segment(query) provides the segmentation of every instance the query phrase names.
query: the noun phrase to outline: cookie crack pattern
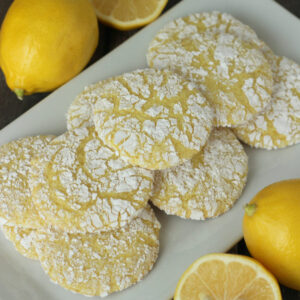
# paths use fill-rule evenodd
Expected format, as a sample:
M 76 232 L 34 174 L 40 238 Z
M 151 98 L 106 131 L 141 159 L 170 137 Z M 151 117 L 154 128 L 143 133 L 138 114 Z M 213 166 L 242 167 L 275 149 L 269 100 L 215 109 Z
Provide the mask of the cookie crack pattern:
M 248 160 L 242 146 L 232 132 L 228 129 L 214 129 L 206 145 L 202 151 L 197 154 L 189 161 L 177 167 L 155 172 L 154 190 L 151 196 L 151 200 L 154 205 L 163 210 L 168 214 L 176 215 L 184 218 L 200 220 L 217 216 L 225 212 L 232 207 L 235 201 L 239 198 L 246 183 L 248 168 Z
M 116 78 L 111 87 L 106 87 L 105 95 L 114 93 L 113 97 L 99 98 L 94 107 L 94 123 L 99 136 L 107 145 L 117 151 L 120 156 L 131 164 L 150 169 L 163 169 L 180 163 L 190 158 L 202 148 L 208 137 L 212 127 L 213 113 L 209 104 L 196 87 L 170 71 L 164 70 L 146 69 L 124 74 Z
M 91 233 L 81 234 L 71 234 L 53 231 L 39 231 L 36 233 L 35 244 L 37 253 L 43 268 L 53 281 L 68 289 L 85 295 L 92 296 L 98 295 L 103 297 L 114 292 L 122 290 L 141 280 L 152 268 L 157 258 L 159 249 L 159 235 L 160 225 L 154 214 L 153 210 L 148 205 L 135 219 L 126 226 L 115 230 L 111 232 L 104 232 L 100 234 Z
M 182 75 L 191 81 L 195 82 L 215 108 L 216 114 L 215 125 L 233 127 L 243 123 L 250 119 L 270 102 L 273 82 L 271 69 L 266 57 L 272 60 L 272 52 L 263 42 L 259 40 L 254 31 L 231 16 L 217 12 L 192 15 L 172 21 L 159 31 L 150 44 L 147 55 L 147 59 L 149 66 L 162 69 L 168 68 Z
M 97 135 L 93 127 L 75 129 L 65 133 L 51 142 L 47 148 L 47 155 L 39 158 L 33 163 L 32 181 L 32 191 L 33 199 L 42 217 L 46 220 L 55 228 L 71 233 L 100 232 L 124 226 L 129 222 L 146 206 L 153 185 L 153 175 L 151 171 L 132 166 L 120 159 L 115 151 L 104 145 Z
M 66 116 L 67 120 L 67 130 L 71 130 L 82 127 L 89 127 L 94 125 L 92 117 L 93 108 L 94 104 L 98 98 L 105 90 L 105 86 L 110 84 L 110 82 L 114 78 L 110 78 L 96 83 L 84 88 L 84 89 L 75 99 L 72 103 L 69 108 Z
M 20 227 L 16 226 L 12 226 L 2 225 L 2 230 L 6 238 L 13 243 L 17 251 L 23 255 L 24 256 L 31 259 L 38 260 L 38 258 L 35 247 L 34 242 L 35 235 L 36 231 L 36 229 Z
M 4 224 L 15 226 L 15 225 L 28 228 L 38 228 L 43 227 L 43 223 L 32 201 L 30 188 L 28 182 L 28 178 L 31 171 L 31 159 L 37 155 L 43 153 L 44 149 L 47 145 L 55 136 L 38 136 L 22 138 L 11 142 L 0 147 L 0 217 Z
M 278 56 L 272 63 L 272 69 L 274 76 L 274 85 L 271 103 L 267 107 L 248 122 L 234 129 L 234 133 L 238 136 L 239 139 L 253 147 L 259 148 L 272 149 L 282 148 L 288 146 L 296 144 L 300 142 L 300 66 L 295 62 L 287 58 Z

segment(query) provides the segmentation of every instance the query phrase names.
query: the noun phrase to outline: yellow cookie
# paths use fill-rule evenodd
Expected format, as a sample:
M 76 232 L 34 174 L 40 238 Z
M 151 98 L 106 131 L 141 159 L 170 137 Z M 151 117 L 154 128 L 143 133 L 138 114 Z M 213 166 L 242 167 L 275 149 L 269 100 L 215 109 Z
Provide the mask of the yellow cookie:
M 156 46 L 166 44 L 166 41 L 170 41 L 178 38 L 180 39 L 188 37 L 194 34 L 207 32 L 218 33 L 228 33 L 236 36 L 243 40 L 254 43 L 261 47 L 262 46 L 262 42 L 257 36 L 254 30 L 247 25 L 238 20 L 228 13 L 223 13 L 216 11 L 209 12 L 195 13 L 187 16 L 178 18 L 168 23 L 159 31 L 151 42 L 148 50 L 147 57 L 149 62 L 153 60 L 156 55 Z
M 197 220 L 203 220 L 207 218 L 216 217 L 230 209 L 236 200 L 239 198 L 246 183 L 248 168 L 248 158 L 242 146 L 230 129 L 221 128 L 219 129 L 214 129 L 204 149 L 196 155 L 189 161 L 177 167 L 161 171 L 157 171 L 155 178 L 154 190 L 151 199 L 154 205 L 163 210 L 168 214 L 175 215 L 185 218 Z
M 270 102 L 273 82 L 271 68 L 263 53 L 265 44 L 261 42 L 250 28 L 226 14 L 214 13 L 205 18 L 200 14 L 178 19 L 168 24 L 158 33 L 149 46 L 147 57 L 149 66 L 162 69 L 168 68 L 196 83 L 215 108 L 216 118 L 215 125 L 232 127 L 244 123 L 264 108 Z
M 281 148 L 299 143 L 300 141 L 300 67 L 296 62 L 284 57 L 277 57 L 272 64 L 274 77 L 274 88 L 271 102 L 266 109 L 257 115 L 250 121 L 244 125 L 234 129 L 234 133 L 238 136 L 238 138 L 250 146 L 258 148 L 273 149 Z
M 36 241 L 37 252 L 43 268 L 50 277 L 52 281 L 74 292 L 90 296 L 94 296 L 98 295 L 102 297 L 117 291 L 120 291 L 140 281 L 152 268 L 157 258 L 159 250 L 159 235 L 160 225 L 154 214 L 153 210 L 148 205 L 140 215 L 125 227 L 112 231 L 99 234 L 69 234 L 61 232 L 38 233 Z
M 109 78 L 111 79 L 101 81 L 95 84 L 85 87 L 83 91 L 78 95 L 72 103 L 69 108 L 66 116 L 67 120 L 67 130 L 71 130 L 82 127 L 89 127 L 94 125 L 93 118 L 93 107 L 95 103 L 100 96 L 102 91 L 105 90 L 105 85 L 109 83 L 113 79 Z
M 97 84 L 96 84 L 85 87 L 84 89 L 75 99 L 71 104 L 69 108 L 66 116 L 67 120 L 67 130 L 71 130 L 82 127 L 88 127 L 93 126 L 92 114 L 93 106 L 97 98 Z
M 253 43 L 259 47 L 264 53 L 266 52 L 271 56 L 272 51 L 263 41 L 259 39 L 257 35 L 253 29 L 240 21 L 229 14 L 216 11 L 196 13 L 183 17 L 174 20 L 165 25 L 155 36 L 151 42 L 147 54 L 147 59 L 150 64 L 157 54 L 155 49 L 165 44 L 169 41 L 179 38 L 180 39 L 188 37 L 194 34 L 207 32 L 216 33 L 228 33 L 236 36 L 245 41 Z
M 189 159 L 201 149 L 206 142 L 212 128 L 213 114 L 210 105 L 195 86 L 177 75 L 167 70 L 143 69 L 121 75 L 110 83 L 110 87 L 106 85 L 106 92 L 94 105 L 94 123 L 99 136 L 107 145 L 116 150 L 123 159 L 134 165 L 153 170 L 166 168 L 177 165 Z
M 0 147 L 0 219 L 3 224 L 31 228 L 38 228 L 43 227 L 42 223 L 32 201 L 28 180 L 31 168 L 30 162 L 33 157 L 42 153 L 47 145 L 55 136 L 43 136 L 27 137 L 13 141 Z
M 134 218 L 147 204 L 153 183 L 153 175 L 151 171 L 132 166 L 120 159 L 117 154 L 99 139 L 93 127 L 80 128 L 67 132 L 53 140 L 47 147 L 47 154 L 40 157 L 33 162 L 32 173 L 32 194 L 33 200 L 41 216 L 54 227 L 70 233 L 98 232 L 124 226 Z
M 36 229 L 26 228 L 14 226 L 11 226 L 3 225 L 2 228 L 4 234 L 7 239 L 13 243 L 17 251 L 24 256 L 31 259 L 38 260 L 38 256 L 37 255 L 35 246 L 34 241 L 36 233 Z

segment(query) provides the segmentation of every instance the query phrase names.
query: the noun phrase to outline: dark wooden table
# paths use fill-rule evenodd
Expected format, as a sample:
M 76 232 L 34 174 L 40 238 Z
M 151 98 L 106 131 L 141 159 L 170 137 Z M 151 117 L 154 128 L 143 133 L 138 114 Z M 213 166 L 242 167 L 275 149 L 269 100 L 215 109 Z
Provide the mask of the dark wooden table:
M 18 100 L 14 94 L 8 89 L 2 71 L 0 71 L 0 130 L 49 94 L 46 93 L 38 94 L 26 96 L 22 102 Z M 110 28 L 100 23 L 101 42 L 89 64 L 89 65 L 96 61 L 102 57 L 139 30 L 134 30 L 123 32 Z M 275 0 L 298 17 L 300 17 L 300 0 Z M 284 300 L 300 300 L 300 292 L 281 286 L 282 294 Z M 0 24 L 1 24 L 8 8 L 13 0 L 0 0 Z M 229 252 L 249 255 L 245 244 L 242 239 L 238 244 L 233 247 Z M 170 0 L 165 10 L 166 11 L 181 0 Z

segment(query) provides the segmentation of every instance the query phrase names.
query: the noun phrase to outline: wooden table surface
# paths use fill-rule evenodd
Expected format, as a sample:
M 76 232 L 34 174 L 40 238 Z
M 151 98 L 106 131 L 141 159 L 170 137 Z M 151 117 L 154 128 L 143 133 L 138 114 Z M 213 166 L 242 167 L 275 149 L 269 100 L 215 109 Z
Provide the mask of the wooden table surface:
M 45 93 L 37 94 L 25 97 L 23 101 L 19 101 L 13 93 L 7 87 L 2 71 L 0 71 L 0 130 L 49 94 Z M 102 24 L 100 24 L 101 39 L 97 49 L 90 62 L 89 65 L 98 60 L 139 30 L 134 30 L 123 32 L 110 28 Z M 300 17 L 300 0 L 275 0 L 298 17 Z M 284 300 L 300 300 L 300 292 L 281 286 L 282 294 Z M 0 0 L 0 24 L 1 24 L 8 8 L 12 2 L 12 0 Z M 237 245 L 230 250 L 230 252 L 249 255 L 243 239 Z M 181 0 L 169 0 L 168 4 L 164 11 L 166 11 Z

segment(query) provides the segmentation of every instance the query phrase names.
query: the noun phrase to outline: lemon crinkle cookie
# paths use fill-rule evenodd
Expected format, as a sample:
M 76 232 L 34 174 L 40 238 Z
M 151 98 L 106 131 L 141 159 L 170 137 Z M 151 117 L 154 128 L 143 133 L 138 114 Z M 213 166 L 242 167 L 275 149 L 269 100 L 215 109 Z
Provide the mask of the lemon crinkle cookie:
M 216 126 L 227 126 L 232 127 L 244 123 L 263 109 L 270 102 L 273 82 L 271 68 L 259 45 L 250 41 L 250 38 L 240 39 L 248 30 L 243 31 L 238 35 L 235 30 L 230 30 L 223 24 L 220 28 L 212 26 L 215 30 L 205 30 L 205 26 L 202 26 L 204 31 L 198 29 L 197 25 L 191 25 L 182 18 L 172 22 L 159 32 L 150 45 L 147 56 L 149 66 L 162 69 L 167 68 L 174 71 L 197 84 L 216 110 Z
M 256 45 L 261 46 L 262 42 L 252 28 L 230 15 L 231 14 L 215 11 L 210 12 L 206 12 L 190 14 L 190 15 L 178 18 L 168 23 L 158 32 L 150 43 L 147 55 L 148 62 L 151 62 L 155 58 L 157 54 L 156 50 L 159 46 L 163 46 L 168 41 L 189 37 L 194 34 L 207 32 L 216 33 L 228 33 L 234 35 L 243 40 L 255 43 Z
M 54 227 L 71 233 L 98 232 L 124 226 L 129 222 L 146 206 L 153 183 L 153 173 L 148 170 L 132 166 L 120 159 L 115 151 L 104 145 L 97 135 L 93 127 L 80 128 L 67 132 L 53 140 L 47 147 L 47 155 L 40 157 L 33 162 L 32 173 L 32 192 L 33 200 L 41 216 Z
M 178 18 L 166 24 L 154 37 L 149 46 L 147 54 L 147 60 L 150 66 L 152 61 L 156 59 L 158 49 L 169 42 L 173 40 L 187 38 L 194 34 L 201 33 L 229 33 L 245 41 L 253 43 L 261 49 L 263 53 L 268 55 L 268 58 L 272 58 L 274 54 L 270 48 L 260 39 L 258 37 L 254 30 L 250 27 L 229 14 L 216 11 L 209 12 L 195 13 L 184 17 Z
M 90 296 L 98 295 L 103 297 L 114 292 L 122 290 L 134 284 L 143 278 L 152 268 L 157 258 L 159 250 L 159 235 L 160 225 L 154 214 L 153 210 L 148 205 L 133 221 L 126 226 L 122 228 L 98 234 L 86 233 L 88 234 L 70 234 L 63 232 L 56 232 L 54 231 L 37 233 L 36 244 L 37 252 L 43 268 L 50 277 L 52 281 L 74 292 Z
M 19 227 L 15 226 L 11 226 L 3 225 L 2 230 L 5 236 L 8 240 L 12 242 L 17 251 L 24 256 L 31 259 L 38 260 L 38 256 L 37 255 L 35 246 L 34 241 L 36 233 L 36 229 Z
M 168 70 L 144 69 L 121 75 L 110 82 L 110 87 L 106 85 L 106 91 L 94 105 L 94 123 L 99 136 L 106 144 L 116 150 L 123 159 L 134 165 L 153 170 L 166 168 L 177 165 L 189 159 L 201 149 L 207 140 L 212 127 L 213 119 L 213 112 L 208 102 L 194 85 Z
M 168 214 L 175 215 L 188 219 L 203 220 L 207 218 L 216 217 L 231 208 L 235 201 L 239 198 L 246 183 L 248 168 L 248 158 L 242 146 L 230 129 L 222 128 L 214 129 L 204 149 L 193 157 L 191 160 L 177 167 L 156 172 L 153 195 L 152 193 L 151 200 L 154 205 L 163 210 Z
M 234 133 L 238 136 L 238 138 L 250 146 L 258 148 L 273 149 L 281 148 L 299 143 L 300 141 L 300 66 L 295 62 L 285 57 L 277 57 L 273 64 L 274 86 L 271 103 L 260 113 L 247 123 L 234 129 Z
M 38 228 L 43 227 L 43 223 L 32 201 L 30 188 L 28 182 L 29 175 L 31 170 L 31 159 L 43 152 L 48 143 L 55 137 L 50 135 L 48 136 L 35 136 L 22 138 L 8 143 L 0 147 L 0 217 L 2 224 L 13 225 L 30 228 Z
M 105 85 L 109 84 L 109 82 L 114 78 L 110 78 L 106 80 L 104 80 L 86 87 L 84 89 L 75 99 L 71 104 L 69 108 L 66 116 L 67 120 L 67 130 L 71 130 L 82 127 L 89 127 L 94 125 L 93 120 L 93 107 L 95 103 L 101 95 L 102 91 L 105 90 Z
M 67 120 L 67 130 L 71 130 L 82 127 L 89 127 L 93 126 L 92 114 L 93 106 L 97 98 L 97 90 L 96 84 L 85 87 L 83 91 L 79 94 L 71 104 L 69 108 L 66 116 Z

